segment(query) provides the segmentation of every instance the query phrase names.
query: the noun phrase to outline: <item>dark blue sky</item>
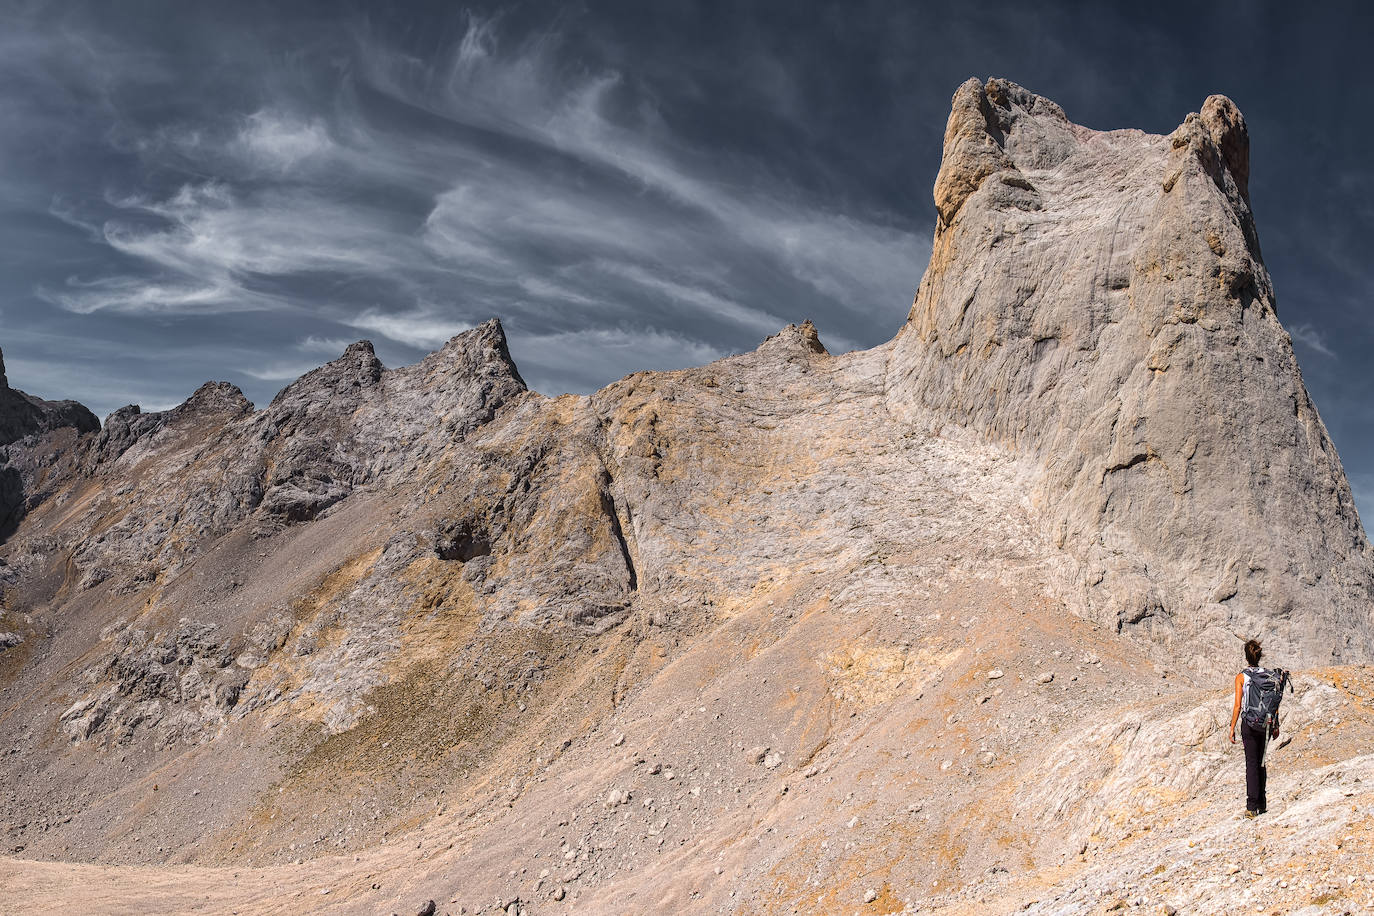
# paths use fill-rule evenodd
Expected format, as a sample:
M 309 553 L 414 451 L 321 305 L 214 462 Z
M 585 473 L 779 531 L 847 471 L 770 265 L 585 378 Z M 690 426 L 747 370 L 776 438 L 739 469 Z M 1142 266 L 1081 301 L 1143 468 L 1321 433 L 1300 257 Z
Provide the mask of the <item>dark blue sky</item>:
M 1073 120 L 1097 128 L 1135 127 L 1166 134 L 1213 91 L 1230 95 L 1246 114 L 1252 137 L 1251 192 L 1266 260 L 1308 384 L 1339 448 L 1366 518 L 1374 511 L 1374 376 L 1364 364 L 1374 342 L 1374 269 L 1367 254 L 1374 225 L 1374 135 L 1362 91 L 1373 18 L 1368 4 L 1152 4 L 981 2 L 408 4 L 284 3 L 0 3 L 0 336 L 12 385 L 48 397 L 77 397 L 101 415 L 125 403 L 169 407 L 209 378 L 232 380 L 260 405 L 294 377 L 368 336 L 388 366 L 412 362 L 456 332 L 494 315 L 503 318 L 524 377 L 545 393 L 591 390 L 635 369 L 690 365 L 749 348 L 787 322 L 813 317 L 831 350 L 878 344 L 897 332 L 926 263 L 934 214 L 931 194 L 951 92 L 967 76 L 1005 76 L 1059 102 Z

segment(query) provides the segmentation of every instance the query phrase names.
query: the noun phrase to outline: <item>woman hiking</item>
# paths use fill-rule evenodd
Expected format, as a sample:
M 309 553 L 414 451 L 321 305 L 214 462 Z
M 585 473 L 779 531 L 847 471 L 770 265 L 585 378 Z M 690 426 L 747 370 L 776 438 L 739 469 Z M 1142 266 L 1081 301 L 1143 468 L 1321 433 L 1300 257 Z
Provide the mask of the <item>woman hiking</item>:
M 1251 722 L 1248 714 L 1240 723 L 1242 740 L 1246 761 L 1246 781 L 1247 797 L 1245 818 L 1253 818 L 1267 811 L 1265 753 L 1268 740 L 1278 735 L 1279 729 L 1277 715 L 1265 716 L 1265 721 L 1257 724 Z M 1259 665 L 1262 654 L 1261 644 L 1253 638 L 1245 643 L 1244 650 L 1247 666 L 1236 676 L 1230 735 L 1231 743 L 1235 744 L 1237 722 L 1240 717 L 1243 702 L 1253 702 L 1246 699 L 1252 696 L 1252 680 L 1270 682 L 1273 676 Z M 1278 695 L 1282 696 L 1282 680 Z

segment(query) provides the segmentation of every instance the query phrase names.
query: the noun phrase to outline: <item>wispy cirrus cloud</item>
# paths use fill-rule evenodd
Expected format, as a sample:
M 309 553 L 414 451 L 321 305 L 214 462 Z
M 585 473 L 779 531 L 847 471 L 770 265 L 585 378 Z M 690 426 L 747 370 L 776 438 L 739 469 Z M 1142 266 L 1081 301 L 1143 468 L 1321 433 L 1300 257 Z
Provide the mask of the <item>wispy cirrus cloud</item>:
M 39 297 L 71 312 L 87 315 L 105 310 L 133 312 L 185 314 L 199 312 L 224 312 L 257 309 L 265 306 L 239 294 L 240 290 L 231 284 L 197 283 L 189 277 L 165 280 L 156 277 L 120 275 L 103 277 L 88 281 L 70 276 L 63 287 L 40 286 L 35 290 Z
M 1288 329 L 1291 337 L 1311 350 L 1322 356 L 1334 359 L 1338 358 L 1336 353 L 1328 344 L 1324 333 L 1309 323 L 1304 322 Z
M 894 330 L 919 279 L 924 233 L 772 175 L 769 163 L 726 158 L 675 129 L 651 86 L 615 66 L 574 53 L 560 24 L 518 34 L 497 17 L 469 16 L 451 43 L 423 55 L 356 21 L 329 46 L 337 79 L 304 86 L 268 60 L 257 91 L 219 112 L 188 103 L 149 123 L 125 112 L 116 64 L 101 103 L 112 143 L 130 163 L 94 193 L 74 188 L 53 197 L 46 214 L 91 253 L 62 275 L 34 283 L 35 298 L 70 315 L 229 328 L 247 310 L 262 331 L 235 341 L 251 354 L 220 375 L 240 378 L 248 388 L 288 381 L 315 360 L 334 358 L 353 334 L 372 336 L 391 364 L 409 361 L 494 314 L 504 320 L 525 376 L 538 384 L 589 390 L 635 369 L 677 367 L 748 348 L 786 323 L 813 316 L 832 348 L 877 342 Z M 86 52 L 113 62 L 125 53 L 113 37 L 90 45 Z M 174 78 L 154 65 L 137 69 L 139 82 Z M 294 68 L 325 73 L 306 51 Z M 861 330 L 884 314 L 888 328 Z
M 446 316 L 440 310 L 430 307 L 407 312 L 390 312 L 375 308 L 367 310 L 360 314 L 343 320 L 351 327 L 380 334 L 392 340 L 418 349 L 431 350 L 439 348 L 452 337 L 473 327 L 470 323 L 456 321 Z

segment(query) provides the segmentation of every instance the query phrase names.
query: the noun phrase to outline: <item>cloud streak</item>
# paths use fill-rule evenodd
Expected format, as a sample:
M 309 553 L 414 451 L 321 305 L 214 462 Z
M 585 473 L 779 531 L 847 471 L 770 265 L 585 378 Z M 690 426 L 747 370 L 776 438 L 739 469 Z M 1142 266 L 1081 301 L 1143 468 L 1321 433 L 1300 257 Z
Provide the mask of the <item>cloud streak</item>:
M 1309 323 L 1305 322 L 1294 326 L 1289 329 L 1290 336 L 1296 341 L 1322 356 L 1333 359 L 1338 359 L 1337 354 L 1328 346 L 1324 333 Z
M 915 287 L 925 243 L 913 233 L 795 190 L 737 162 L 727 169 L 662 125 L 650 94 L 625 110 L 626 79 L 612 67 L 567 66 L 562 34 L 548 29 L 507 43 L 495 20 L 472 17 L 450 50 L 424 61 L 361 29 L 351 34 L 354 71 L 324 107 L 278 97 L 242 114 L 164 123 L 142 133 L 127 125 L 121 130 L 146 173 L 188 174 L 181 183 L 106 189 L 98 200 L 54 201 L 48 212 L 109 251 L 108 266 L 35 286 L 38 298 L 70 312 L 182 317 L 256 311 L 315 316 L 322 334 L 337 326 L 375 334 L 411 350 L 427 350 L 494 313 L 505 320 L 512 335 L 572 334 L 592 365 L 646 368 L 679 363 L 666 349 L 679 340 L 693 354 L 735 352 L 803 317 L 847 323 L 884 314 L 895 324 Z M 645 329 L 643 364 L 623 359 L 626 322 Z M 293 359 L 275 359 L 246 374 L 273 381 Z M 578 384 L 592 387 L 612 380 L 606 373 Z M 535 345 L 527 359 L 543 360 L 550 351 Z M 847 328 L 829 335 L 847 342 L 855 333 Z M 565 367 L 550 366 L 549 378 L 566 376 Z
M 349 326 L 383 335 L 391 340 L 417 349 L 432 350 L 439 348 L 453 336 L 472 328 L 472 324 L 456 321 L 444 315 L 436 308 L 423 308 L 407 313 L 386 312 L 380 309 L 370 309 L 345 321 Z

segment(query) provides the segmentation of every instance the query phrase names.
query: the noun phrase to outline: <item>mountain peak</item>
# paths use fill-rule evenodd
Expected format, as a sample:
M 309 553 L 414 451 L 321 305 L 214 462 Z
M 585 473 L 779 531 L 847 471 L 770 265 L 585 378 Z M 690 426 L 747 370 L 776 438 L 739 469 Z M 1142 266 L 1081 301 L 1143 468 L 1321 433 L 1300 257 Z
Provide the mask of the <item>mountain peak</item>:
M 1362 545 L 1366 543 L 1340 462 L 1302 382 L 1289 337 L 1281 327 L 1248 202 L 1249 150 L 1244 118 L 1229 98 L 1214 95 L 1167 138 L 1132 130 L 1095 131 L 1070 123 L 1059 107 L 1011 82 L 969 80 L 955 92 L 934 198 L 939 217 L 931 259 L 890 364 L 890 386 L 897 410 L 929 409 L 1016 447 L 1040 468 L 1029 497 L 1040 509 L 1045 530 L 1072 555 L 1064 591 L 1083 613 L 1111 627 L 1135 629 L 1205 660 L 1233 635 L 1279 631 L 1296 656 L 1312 662 L 1367 656 L 1374 647 L 1374 625 L 1366 605 L 1374 588 Z M 1289 557 L 1285 570 L 1261 557 Z

